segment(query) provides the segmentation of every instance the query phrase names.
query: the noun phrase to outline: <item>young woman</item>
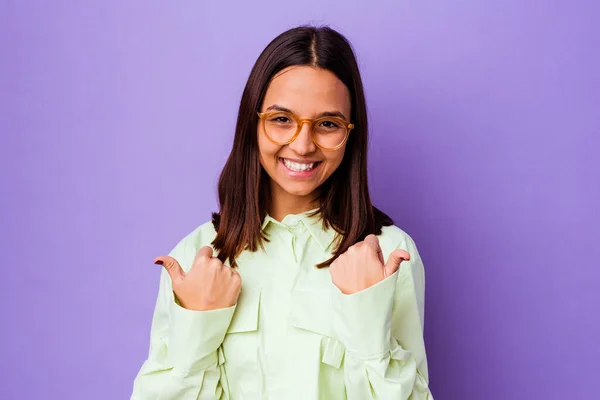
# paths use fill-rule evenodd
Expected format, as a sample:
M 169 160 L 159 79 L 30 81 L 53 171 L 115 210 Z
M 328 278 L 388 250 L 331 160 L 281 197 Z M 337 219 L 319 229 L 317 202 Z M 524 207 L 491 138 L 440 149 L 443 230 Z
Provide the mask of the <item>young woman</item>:
M 427 360 L 423 341 L 424 267 L 411 237 L 393 224 L 390 218 L 371 204 L 367 181 L 367 113 L 361 79 L 352 47 L 342 35 L 329 28 L 301 27 L 282 33 L 267 46 L 252 69 L 241 99 L 233 147 L 219 180 L 220 213 L 185 237 L 168 256 L 160 256 L 154 261 L 164 267 L 152 325 L 149 355 L 135 380 L 132 399 L 277 399 L 358 399 L 433 399 L 428 388 Z

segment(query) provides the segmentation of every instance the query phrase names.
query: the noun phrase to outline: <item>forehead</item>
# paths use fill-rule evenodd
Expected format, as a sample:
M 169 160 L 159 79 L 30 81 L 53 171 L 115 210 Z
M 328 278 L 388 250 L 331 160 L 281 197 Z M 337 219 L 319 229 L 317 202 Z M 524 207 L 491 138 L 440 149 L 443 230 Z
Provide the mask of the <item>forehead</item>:
M 327 70 L 310 66 L 293 66 L 285 69 L 276 74 L 267 88 L 263 104 L 263 110 L 274 104 L 285 107 L 302 116 L 307 117 L 326 111 L 338 111 L 350 116 L 350 94 L 346 86 L 331 72 Z

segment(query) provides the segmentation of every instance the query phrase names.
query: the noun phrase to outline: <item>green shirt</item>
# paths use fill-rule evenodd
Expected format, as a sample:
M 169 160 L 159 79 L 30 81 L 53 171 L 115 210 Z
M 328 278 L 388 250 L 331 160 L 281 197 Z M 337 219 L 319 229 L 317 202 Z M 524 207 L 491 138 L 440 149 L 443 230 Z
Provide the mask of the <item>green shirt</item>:
M 378 283 L 358 293 L 345 295 L 332 283 L 328 268 L 319 269 L 314 266 L 330 258 L 335 234 L 333 229 L 324 230 L 318 217 L 309 217 L 307 213 L 286 216 L 280 223 L 267 215 L 262 227 L 269 240 L 256 252 L 244 251 L 237 260 L 243 284 L 237 304 L 229 308 L 207 311 L 193 311 L 182 308 L 175 302 L 169 275 L 162 269 L 158 296 L 152 323 L 149 354 L 134 382 L 132 400 L 169 399 L 290 400 L 337 399 L 434 400 L 429 390 L 426 354 L 423 339 L 424 296 L 424 268 L 415 245 L 409 235 L 396 226 L 384 227 L 379 239 L 385 261 L 394 249 L 404 249 L 411 255 L 410 261 L 403 262 L 397 272 Z M 190 268 L 198 249 L 211 243 L 216 233 L 211 223 L 205 223 L 185 237 L 170 253 L 186 271 Z

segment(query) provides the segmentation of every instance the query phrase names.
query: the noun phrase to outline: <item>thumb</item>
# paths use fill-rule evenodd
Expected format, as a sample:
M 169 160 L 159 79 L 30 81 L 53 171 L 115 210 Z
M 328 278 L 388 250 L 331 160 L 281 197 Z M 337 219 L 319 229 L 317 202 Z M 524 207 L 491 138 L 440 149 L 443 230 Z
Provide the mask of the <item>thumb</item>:
M 401 262 L 410 260 L 410 256 L 408 252 L 398 249 L 392 252 L 389 257 L 387 262 L 384 267 L 384 276 L 387 277 L 391 275 L 399 269 Z
M 168 256 L 160 256 L 155 259 L 154 263 L 158 265 L 162 265 L 165 269 L 171 278 L 172 282 L 177 282 L 181 280 L 185 277 L 185 273 L 180 265 L 176 259 L 172 257 Z

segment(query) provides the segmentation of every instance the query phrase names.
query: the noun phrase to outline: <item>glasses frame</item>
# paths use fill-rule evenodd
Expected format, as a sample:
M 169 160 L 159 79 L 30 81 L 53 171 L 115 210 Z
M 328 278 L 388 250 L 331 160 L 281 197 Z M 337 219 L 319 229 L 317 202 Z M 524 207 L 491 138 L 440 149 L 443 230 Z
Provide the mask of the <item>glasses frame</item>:
M 314 119 L 301 119 L 292 113 L 283 111 L 272 111 L 270 112 L 257 112 L 258 116 L 262 121 L 262 125 L 263 131 L 268 140 L 277 145 L 286 145 L 291 143 L 298 137 L 304 123 L 309 123 L 310 127 L 312 141 L 319 148 L 326 151 L 333 151 L 342 147 L 346 142 L 352 129 L 354 128 L 354 124 L 347 121 L 342 118 L 334 116 L 327 116 Z M 326 121 L 331 120 L 339 122 L 347 130 L 344 138 L 340 144 L 332 148 L 321 146 L 317 141 L 313 127 L 315 123 L 322 121 Z M 266 129 L 266 120 L 268 117 L 277 114 L 284 114 L 291 117 L 297 124 L 297 130 L 290 140 L 283 142 L 276 141 L 267 134 Z

